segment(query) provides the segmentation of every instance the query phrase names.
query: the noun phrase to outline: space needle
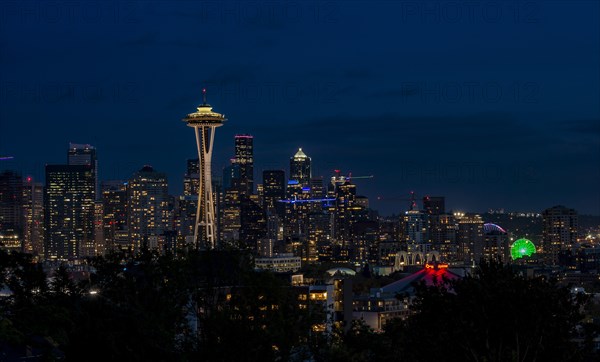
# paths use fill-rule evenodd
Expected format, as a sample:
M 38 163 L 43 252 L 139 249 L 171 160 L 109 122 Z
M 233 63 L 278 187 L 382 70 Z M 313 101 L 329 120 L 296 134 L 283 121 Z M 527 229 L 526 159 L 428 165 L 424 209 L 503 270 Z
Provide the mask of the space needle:
M 199 182 L 198 197 L 195 226 L 194 227 L 194 243 L 198 248 L 211 249 L 215 247 L 216 235 L 215 212 L 215 206 L 212 188 L 211 163 L 215 131 L 217 127 L 221 127 L 226 119 L 223 115 L 212 111 L 212 107 L 206 102 L 206 89 L 203 89 L 203 104 L 197 107 L 197 111 L 189 114 L 182 120 L 190 127 L 194 128 L 199 160 Z

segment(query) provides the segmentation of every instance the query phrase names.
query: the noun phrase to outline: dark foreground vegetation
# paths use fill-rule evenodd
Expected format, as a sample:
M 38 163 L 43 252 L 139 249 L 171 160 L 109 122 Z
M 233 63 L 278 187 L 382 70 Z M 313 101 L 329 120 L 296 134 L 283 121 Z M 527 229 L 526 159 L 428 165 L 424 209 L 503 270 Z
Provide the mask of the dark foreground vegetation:
M 34 263 L 29 255 L 0 251 L 0 285 L 6 293 L 0 299 L 0 361 L 24 360 L 35 361 L 269 361 L 273 360 L 320 361 L 505 361 L 594 360 L 591 341 L 598 329 L 591 323 L 582 323 L 589 298 L 574 294 L 546 279 L 524 279 L 504 265 L 493 262 L 483 264 L 475 275 L 460 280 L 446 281 L 436 286 L 419 285 L 413 307 L 415 312 L 408 320 L 388 323 L 382 333 L 376 333 L 361 323 L 355 323 L 346 334 L 334 326 L 330 335 L 313 330 L 326 319 L 325 312 L 317 305 L 302 306 L 299 302 L 301 289 L 290 287 L 286 281 L 271 273 L 252 271 L 249 256 L 238 252 L 192 252 L 184 257 L 161 256 L 147 251 L 136 257 L 114 254 L 88 261 L 95 272 L 77 282 L 70 278 L 67 268 L 60 267 L 49 280 L 40 264 Z M 573 341 L 576 336 L 580 337 L 578 346 Z

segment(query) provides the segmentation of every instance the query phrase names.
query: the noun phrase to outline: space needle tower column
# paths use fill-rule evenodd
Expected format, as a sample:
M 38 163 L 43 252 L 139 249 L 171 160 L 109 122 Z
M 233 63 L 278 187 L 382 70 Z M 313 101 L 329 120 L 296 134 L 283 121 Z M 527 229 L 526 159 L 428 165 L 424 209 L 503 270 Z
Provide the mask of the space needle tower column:
M 224 115 L 212 111 L 212 107 L 206 102 L 206 89 L 203 89 L 203 104 L 197 107 L 197 111 L 189 114 L 182 120 L 190 127 L 194 128 L 199 160 L 199 180 L 198 199 L 195 224 L 194 229 L 194 243 L 198 248 L 207 249 L 211 249 L 215 247 L 216 237 L 215 210 L 215 206 L 212 188 L 211 162 L 214 138 L 216 128 L 222 126 L 225 120 Z

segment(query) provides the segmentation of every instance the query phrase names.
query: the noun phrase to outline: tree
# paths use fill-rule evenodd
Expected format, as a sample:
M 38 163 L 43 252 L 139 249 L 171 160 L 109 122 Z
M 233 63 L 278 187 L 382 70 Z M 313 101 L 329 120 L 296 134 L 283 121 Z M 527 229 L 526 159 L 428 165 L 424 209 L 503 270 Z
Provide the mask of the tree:
M 421 361 L 429 360 L 508 361 L 577 360 L 580 356 L 571 340 L 573 330 L 582 317 L 579 309 L 585 301 L 581 295 L 572 295 L 567 287 L 558 287 L 555 281 L 541 277 L 529 279 L 522 277 L 509 266 L 492 260 L 482 262 L 473 275 L 454 280 L 446 280 L 432 286 L 418 285 L 415 300 L 412 307 L 415 313 L 404 323 L 404 328 L 386 328 L 386 338 L 393 339 L 401 334 L 403 347 L 408 360 Z

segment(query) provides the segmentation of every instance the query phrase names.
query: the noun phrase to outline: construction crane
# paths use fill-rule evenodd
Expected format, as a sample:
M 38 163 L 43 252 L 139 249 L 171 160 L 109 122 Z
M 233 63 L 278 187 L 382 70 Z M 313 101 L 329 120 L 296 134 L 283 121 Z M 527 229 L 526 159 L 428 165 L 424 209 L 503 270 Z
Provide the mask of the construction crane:
M 369 179 L 374 178 L 374 175 L 356 176 L 352 176 L 352 172 L 349 172 L 348 176 L 341 175 L 341 170 L 338 169 L 334 170 L 334 171 L 336 175 L 332 177 L 332 181 L 337 182 L 343 182 L 350 181 L 353 179 Z
M 416 209 L 417 209 L 417 196 L 414 191 L 410 191 L 410 196 L 409 198 L 401 197 L 386 197 L 378 196 L 377 199 L 379 201 L 410 201 L 409 210 L 412 211 Z
M 297 199 L 297 197 L 293 198 L 295 199 L 287 199 L 277 200 L 277 202 L 292 204 L 299 203 L 307 203 L 326 202 L 333 202 L 337 199 L 333 198 L 329 198 L 311 199 Z

